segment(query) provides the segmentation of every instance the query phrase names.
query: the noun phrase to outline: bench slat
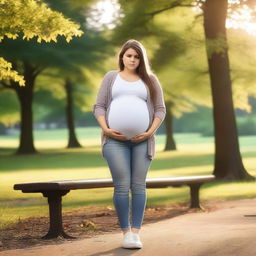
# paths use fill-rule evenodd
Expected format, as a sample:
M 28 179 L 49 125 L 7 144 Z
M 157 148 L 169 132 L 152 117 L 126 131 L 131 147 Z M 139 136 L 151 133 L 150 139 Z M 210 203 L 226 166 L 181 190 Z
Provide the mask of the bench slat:
M 45 182 L 25 183 L 15 184 L 14 187 L 15 190 L 21 190 L 24 192 L 37 192 L 53 190 L 69 190 L 82 189 L 99 188 L 112 187 L 113 185 L 112 179 L 93 179 L 89 180 L 69 180 L 55 181 Z M 146 180 L 147 188 L 158 188 L 172 186 L 176 186 L 192 184 L 208 182 L 212 181 L 216 178 L 212 175 L 208 175 L 204 176 L 193 176 L 179 177 L 157 178 L 150 178 Z

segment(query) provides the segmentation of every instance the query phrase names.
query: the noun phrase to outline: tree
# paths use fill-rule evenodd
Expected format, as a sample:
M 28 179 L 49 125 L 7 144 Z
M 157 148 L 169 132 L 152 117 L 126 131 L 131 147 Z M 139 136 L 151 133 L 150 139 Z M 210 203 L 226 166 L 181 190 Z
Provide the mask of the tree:
M 250 179 L 251 177 L 246 171 L 243 165 L 239 147 L 238 137 L 233 104 L 230 73 L 230 68 L 228 54 L 228 47 L 225 24 L 227 13 L 228 4 L 227 0 L 206 0 L 203 5 L 204 27 L 206 42 L 207 55 L 212 92 L 214 125 L 215 143 L 215 160 L 214 173 L 217 178 L 224 179 L 233 180 Z
M 100 67 L 100 59 L 105 56 L 104 51 L 106 48 L 106 41 L 102 40 L 96 33 L 88 33 L 79 39 L 74 40 L 69 44 L 60 39 L 57 44 L 47 43 L 36 44 L 34 40 L 30 40 L 30 42 L 19 40 L 3 42 L 1 46 L 3 54 L 13 63 L 17 63 L 17 67 L 24 76 L 27 85 L 26 88 L 22 88 L 13 81 L 9 87 L 16 91 L 22 107 L 26 109 L 22 114 L 20 145 L 18 149 L 17 153 L 32 153 L 36 152 L 33 142 L 33 126 L 32 107 L 33 95 L 36 79 L 45 72 L 51 69 L 59 70 L 54 73 L 63 76 L 63 81 L 67 81 L 67 78 L 74 86 L 75 82 L 70 79 L 72 75 L 74 81 L 78 75 L 81 65 L 89 64 L 92 69 L 97 66 Z M 74 124 L 72 124 L 73 119 L 70 118 L 72 113 L 71 106 L 69 103 L 67 122 L 69 130 L 69 135 L 73 135 L 69 139 L 69 146 L 76 144 L 71 141 L 75 140 Z M 77 9 L 70 11 L 67 7 L 68 12 L 64 14 L 69 17 L 71 12 L 76 20 L 84 18 L 84 13 Z M 51 7 L 54 6 L 55 1 L 51 1 Z M 19 91 L 24 91 L 27 90 L 26 94 Z M 70 89 L 65 92 L 71 93 Z M 98 55 L 101 51 L 102 55 Z
M 173 115 L 172 111 L 173 105 L 174 105 L 172 101 L 167 101 L 166 103 L 165 101 L 166 107 L 166 116 L 164 122 L 165 122 L 166 132 L 166 142 L 165 146 L 164 151 L 172 150 L 176 150 L 177 149 L 175 141 L 173 135 Z
M 96 37 L 92 34 L 87 33 L 87 37 L 82 37 L 78 39 L 74 39 L 71 43 L 67 44 L 64 40 L 59 40 L 58 44 L 46 43 L 36 44 L 33 42 L 27 42 L 22 40 L 8 41 L 2 43 L 0 47 L 0 53 L 5 54 L 5 57 L 12 61 L 12 63 L 20 63 L 17 67 L 23 75 L 27 86 L 23 87 L 19 86 L 16 82 L 11 82 L 10 89 L 14 89 L 18 96 L 21 106 L 21 110 L 24 109 L 21 118 L 21 130 L 20 145 L 18 152 L 26 150 L 26 151 L 31 153 L 36 151 L 33 145 L 33 116 L 32 109 L 33 95 L 36 84 L 36 80 L 41 76 L 60 77 L 57 82 L 49 81 L 43 86 L 49 90 L 55 91 L 57 86 L 65 88 L 65 84 L 68 79 L 70 85 L 72 82 L 72 87 L 62 96 L 69 100 L 70 98 L 71 89 L 75 90 L 75 88 L 78 84 L 85 89 L 91 87 L 82 73 L 82 67 L 88 65 L 90 70 L 91 69 L 99 70 L 100 68 L 102 58 L 104 58 L 106 54 L 100 51 L 106 50 L 106 43 L 98 37 Z M 67 126 L 69 130 L 68 134 L 73 136 L 68 138 L 69 141 L 68 146 L 74 146 L 76 142 L 69 142 L 74 140 L 74 124 L 71 123 L 75 120 L 70 118 L 72 114 L 72 106 L 70 100 L 68 106 Z
M 63 13 L 68 17 L 82 24 L 82 29 L 87 31 L 85 36 L 73 41 L 72 43 L 68 45 L 63 42 L 53 49 L 53 57 L 62 56 L 63 61 L 62 61 L 61 65 L 58 63 L 54 64 L 54 68 L 58 70 L 58 75 L 63 77 L 63 83 L 60 85 L 63 86 L 65 92 L 66 102 L 65 110 L 68 133 L 68 142 L 67 147 L 81 147 L 76 135 L 75 130 L 74 110 L 75 106 L 82 108 L 86 105 L 89 105 L 84 101 L 88 100 L 88 91 L 91 90 L 90 82 L 87 76 L 89 70 L 102 70 L 102 61 L 107 55 L 109 48 L 109 42 L 103 38 L 102 33 L 98 33 L 86 27 L 85 19 L 88 14 L 88 10 L 93 2 L 92 0 L 83 0 L 78 2 L 74 5 L 74 1 L 66 1 L 66 4 L 59 5 L 59 1 L 53 0 L 47 0 L 51 5 L 51 7 Z M 83 98 L 82 102 L 83 106 L 79 106 L 82 97 Z M 51 65 L 49 62 L 48 66 L 53 66 L 54 59 Z M 79 95 L 75 92 L 80 91 Z
M 0 41 L 6 36 L 8 38 L 16 39 L 20 33 L 23 33 L 23 39 L 28 39 L 37 38 L 37 42 L 46 41 L 44 42 L 56 41 L 59 34 L 65 36 L 67 41 L 70 41 L 73 36 L 81 36 L 82 32 L 77 24 L 65 18 L 61 13 L 51 10 L 46 4 L 31 0 L 18 1 L 14 0 L 3 0 L 1 3 L 1 18 L 2 26 L 0 34 Z M 17 73 L 11 70 L 11 66 L 2 59 L 0 61 L 0 80 L 4 79 L 1 83 L 6 87 L 14 88 L 21 104 L 21 123 L 20 144 L 17 153 L 35 153 L 36 151 L 33 142 L 33 135 L 30 131 L 32 130 L 32 92 L 36 76 L 42 71 L 42 69 L 29 63 L 25 60 L 23 60 L 23 68 L 25 79 L 17 75 Z M 19 63 L 15 63 L 15 67 L 17 67 Z M 21 87 L 20 85 L 26 85 Z
M 23 35 L 23 39 L 28 39 L 37 38 L 38 42 L 44 41 L 48 42 L 53 41 L 57 42 L 57 36 L 61 35 L 65 36 L 67 41 L 71 40 L 73 36 L 81 36 L 82 32 L 79 28 L 79 25 L 67 19 L 60 13 L 52 10 L 44 3 L 33 0 L 2 0 L 0 4 L 1 23 L 0 38 L 0 42 L 5 37 L 15 39 L 22 33 Z M 4 60 L 3 58 L 0 58 L 0 80 L 7 80 L 11 79 L 19 83 L 20 85 L 24 85 L 25 83 L 22 77 L 18 75 L 16 71 L 12 70 L 11 71 L 12 65 Z

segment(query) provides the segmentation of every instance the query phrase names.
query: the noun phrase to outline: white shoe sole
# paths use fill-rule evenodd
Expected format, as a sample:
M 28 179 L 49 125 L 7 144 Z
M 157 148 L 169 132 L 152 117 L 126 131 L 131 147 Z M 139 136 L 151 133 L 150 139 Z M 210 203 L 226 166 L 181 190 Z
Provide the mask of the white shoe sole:
M 122 248 L 129 249 L 141 249 L 142 247 L 142 245 L 138 245 L 137 243 L 133 243 L 125 245 L 123 243 Z

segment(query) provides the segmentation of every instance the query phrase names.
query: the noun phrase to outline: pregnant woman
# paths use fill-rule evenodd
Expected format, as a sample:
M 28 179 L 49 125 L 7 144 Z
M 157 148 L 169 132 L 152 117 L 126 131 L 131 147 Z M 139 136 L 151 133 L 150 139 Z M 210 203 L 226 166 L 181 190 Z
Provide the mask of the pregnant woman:
M 166 111 L 164 103 L 162 89 L 156 76 L 151 73 L 145 49 L 141 43 L 135 40 L 129 40 L 123 45 L 119 55 L 119 70 L 108 72 L 104 77 L 98 93 L 96 103 L 94 106 L 94 115 L 102 129 L 102 152 L 104 157 L 107 161 L 112 176 L 114 187 L 114 193 L 113 200 L 123 235 L 122 248 L 142 248 L 142 244 L 140 239 L 139 234 L 143 220 L 146 202 L 146 175 L 155 153 L 155 139 L 154 135 L 164 118 Z

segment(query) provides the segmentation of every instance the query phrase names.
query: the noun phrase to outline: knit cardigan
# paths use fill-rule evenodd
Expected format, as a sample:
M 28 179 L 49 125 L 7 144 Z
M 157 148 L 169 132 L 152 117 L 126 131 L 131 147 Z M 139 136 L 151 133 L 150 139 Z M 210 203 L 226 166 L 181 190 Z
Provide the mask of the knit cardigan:
M 106 121 L 108 126 L 108 115 L 110 104 L 112 100 L 112 87 L 119 71 L 115 70 L 113 71 L 109 71 L 104 77 L 99 89 L 97 97 L 96 102 L 93 107 L 93 113 L 96 119 L 99 116 L 105 116 Z M 148 86 L 146 86 L 147 92 L 147 101 L 146 101 L 149 113 L 149 118 L 150 122 L 149 129 L 151 126 L 154 118 L 158 117 L 162 121 L 164 120 L 166 113 L 166 108 L 164 102 L 163 94 L 161 86 L 158 80 L 154 75 L 150 75 L 150 77 L 156 93 L 154 103 L 152 102 Z M 155 135 L 153 134 L 148 140 L 148 158 L 153 159 L 155 155 Z M 102 131 L 101 143 L 102 145 L 102 150 L 104 145 L 107 142 L 108 138 Z

